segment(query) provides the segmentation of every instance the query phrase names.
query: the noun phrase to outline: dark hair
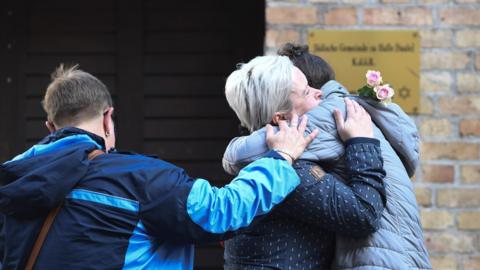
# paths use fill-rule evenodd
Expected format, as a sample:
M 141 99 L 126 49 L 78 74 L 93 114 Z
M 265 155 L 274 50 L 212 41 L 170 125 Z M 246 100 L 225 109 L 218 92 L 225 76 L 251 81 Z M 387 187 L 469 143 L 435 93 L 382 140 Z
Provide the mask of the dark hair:
M 278 54 L 289 57 L 293 64 L 302 71 L 305 75 L 310 86 L 319 89 L 327 82 L 335 79 L 335 73 L 329 64 L 325 60 L 318 56 L 309 53 L 309 49 L 307 45 L 298 45 L 290 43 L 287 43 L 278 50 Z
M 48 87 L 42 102 L 43 107 L 47 114 L 48 121 L 52 122 L 59 127 L 70 126 L 74 126 L 84 121 L 89 120 L 97 116 L 101 116 L 104 110 L 112 106 L 112 98 L 107 88 L 100 80 L 88 73 L 78 69 L 77 65 L 70 67 L 65 67 L 62 63 L 52 75 L 52 81 Z

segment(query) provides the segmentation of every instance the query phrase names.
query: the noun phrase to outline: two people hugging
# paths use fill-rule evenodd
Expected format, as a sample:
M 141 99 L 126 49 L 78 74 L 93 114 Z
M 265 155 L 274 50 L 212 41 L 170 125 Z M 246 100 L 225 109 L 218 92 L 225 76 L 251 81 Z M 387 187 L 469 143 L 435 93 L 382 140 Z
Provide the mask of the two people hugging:
M 268 149 L 265 143 L 265 125 L 290 118 L 293 113 L 308 116 L 307 133 L 318 128 L 319 134 L 301 156 L 292 156 L 296 161 L 294 167 L 301 179 L 301 185 L 266 217 L 237 236 L 225 242 L 225 269 L 341 269 L 432 269 L 424 243 L 418 209 L 410 177 L 414 174 L 418 161 L 419 140 L 416 126 L 397 104 L 391 103 L 386 106 L 373 99 L 349 95 L 348 91 L 335 79 L 335 72 L 323 59 L 308 52 L 308 47 L 285 44 L 279 51 L 279 55 L 258 57 L 243 65 L 229 76 L 225 88 L 227 101 L 238 117 L 243 127 L 247 128 L 251 134 L 247 136 L 234 138 L 227 147 L 223 160 L 224 170 L 235 175 L 239 169 L 264 154 Z M 358 111 L 366 110 L 374 122 L 372 134 L 347 140 L 341 129 L 344 117 L 349 117 L 348 107 Z M 388 99 L 392 97 L 389 89 L 384 89 L 381 98 Z M 385 178 L 372 176 L 385 173 Z M 381 153 L 381 157 L 375 158 L 376 152 Z

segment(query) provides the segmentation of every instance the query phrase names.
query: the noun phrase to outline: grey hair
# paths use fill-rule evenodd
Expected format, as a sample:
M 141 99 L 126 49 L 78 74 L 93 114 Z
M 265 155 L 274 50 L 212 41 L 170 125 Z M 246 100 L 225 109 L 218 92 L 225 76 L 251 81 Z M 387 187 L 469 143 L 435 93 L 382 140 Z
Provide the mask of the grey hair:
M 231 108 L 234 110 L 242 125 L 252 132 L 271 122 L 276 111 L 277 112 L 285 113 L 292 110 L 292 105 L 289 96 L 292 90 L 293 84 L 293 79 L 292 75 L 294 66 L 287 56 L 258 56 L 247 63 L 241 65 L 237 70 L 231 73 L 226 82 L 225 91 L 226 98 Z

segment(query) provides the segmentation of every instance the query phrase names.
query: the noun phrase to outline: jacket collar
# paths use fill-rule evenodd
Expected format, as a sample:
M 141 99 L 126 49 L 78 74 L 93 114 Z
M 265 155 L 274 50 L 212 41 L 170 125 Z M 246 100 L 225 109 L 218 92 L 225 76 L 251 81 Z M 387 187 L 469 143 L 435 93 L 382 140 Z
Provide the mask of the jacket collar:
M 50 134 L 41 140 L 38 144 L 48 144 L 67 137 L 75 135 L 87 135 L 99 145 L 101 146 L 102 150 L 106 151 L 105 143 L 103 138 L 95 134 L 79 128 L 73 127 L 67 127 L 54 131 L 56 132 Z
M 322 98 L 324 99 L 328 98 L 328 96 L 334 93 L 338 93 L 346 95 L 349 94 L 348 90 L 341 84 L 337 81 L 333 80 L 330 80 L 321 87 L 321 89 L 323 93 Z

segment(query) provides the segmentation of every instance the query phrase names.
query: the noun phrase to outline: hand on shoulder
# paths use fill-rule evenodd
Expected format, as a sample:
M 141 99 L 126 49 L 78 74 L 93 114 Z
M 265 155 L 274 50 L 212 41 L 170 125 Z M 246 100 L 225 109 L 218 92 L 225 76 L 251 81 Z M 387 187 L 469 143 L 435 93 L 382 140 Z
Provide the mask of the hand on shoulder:
M 279 131 L 275 133 L 273 128 L 271 125 L 267 125 L 266 140 L 269 148 L 275 150 L 287 160 L 291 163 L 301 155 L 305 149 L 318 134 L 318 129 L 315 130 L 307 136 L 304 135 L 308 119 L 307 115 L 303 117 L 299 125 L 298 122 L 298 115 L 295 114 L 292 118 L 289 126 L 285 120 L 279 121 Z
M 345 98 L 346 110 L 346 117 L 345 121 L 341 111 L 337 109 L 334 110 L 334 116 L 337 127 L 338 134 L 343 141 L 356 137 L 364 137 L 373 138 L 373 126 L 370 115 L 365 111 L 365 109 L 356 102 L 348 98 Z

